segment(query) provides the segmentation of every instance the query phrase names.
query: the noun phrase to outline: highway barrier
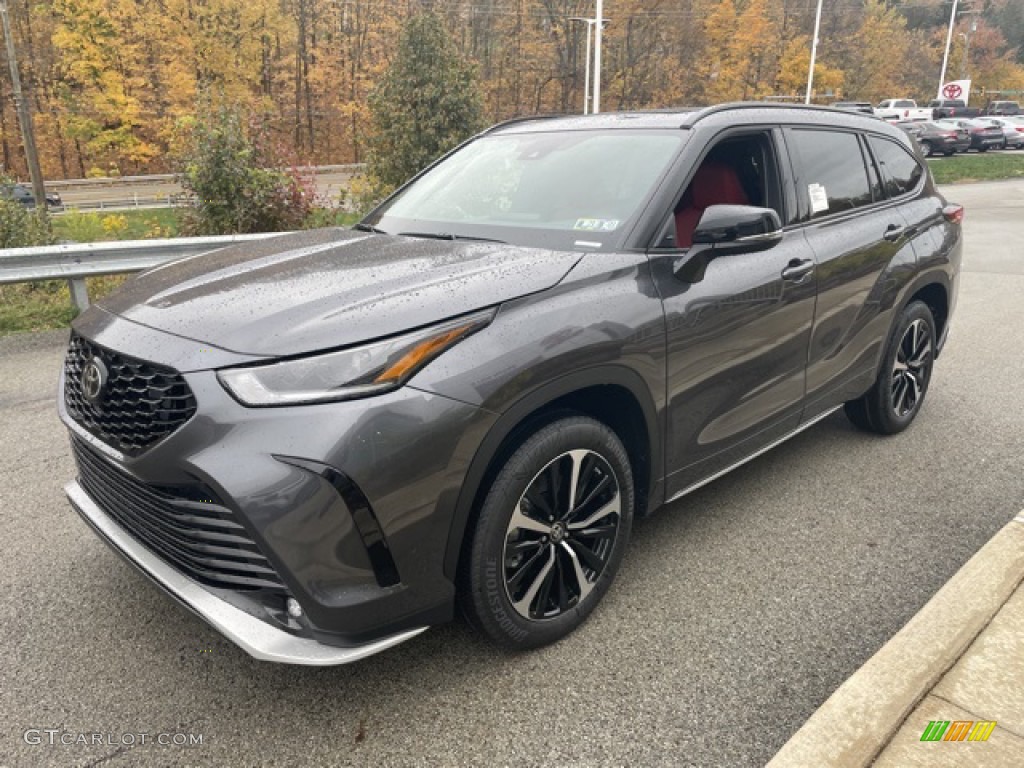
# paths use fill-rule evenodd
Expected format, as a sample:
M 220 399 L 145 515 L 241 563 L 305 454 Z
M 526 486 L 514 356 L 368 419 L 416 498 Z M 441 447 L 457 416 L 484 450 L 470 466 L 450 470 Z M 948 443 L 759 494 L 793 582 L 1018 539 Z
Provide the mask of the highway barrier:
M 204 254 L 230 245 L 274 237 L 285 233 L 263 233 L 259 234 L 178 238 L 92 243 L 76 243 L 39 247 L 0 249 L 0 284 L 4 284 L 59 279 L 67 280 L 74 305 L 81 311 L 88 307 L 89 301 L 85 278 L 142 271 L 177 259 Z

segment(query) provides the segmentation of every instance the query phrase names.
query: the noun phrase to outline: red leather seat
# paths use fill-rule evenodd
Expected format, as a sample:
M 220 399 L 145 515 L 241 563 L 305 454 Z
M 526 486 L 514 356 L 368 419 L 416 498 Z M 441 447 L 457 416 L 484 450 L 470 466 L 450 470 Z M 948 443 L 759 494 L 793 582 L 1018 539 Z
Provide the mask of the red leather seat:
M 750 204 L 737 174 L 733 167 L 717 161 L 705 161 L 698 170 L 675 211 L 676 241 L 677 247 L 689 247 L 692 243 L 692 237 L 701 216 L 708 206 L 720 204 L 743 205 Z

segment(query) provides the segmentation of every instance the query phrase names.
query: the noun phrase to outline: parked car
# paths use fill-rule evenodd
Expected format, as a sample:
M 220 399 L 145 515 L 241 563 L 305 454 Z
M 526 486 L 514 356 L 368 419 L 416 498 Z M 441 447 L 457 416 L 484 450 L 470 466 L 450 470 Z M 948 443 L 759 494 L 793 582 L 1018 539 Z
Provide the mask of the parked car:
M 971 137 L 971 148 L 981 152 L 1001 148 L 1005 142 L 1002 127 L 985 118 L 976 118 L 964 121 Z
M 0 187 L 0 195 L 6 198 L 11 199 L 23 205 L 28 208 L 34 208 L 36 204 L 35 198 L 32 190 L 30 186 L 19 183 L 11 185 L 7 185 Z M 62 200 L 59 194 L 55 193 L 47 193 L 45 198 L 48 206 L 58 206 L 62 205 Z
M 955 152 L 965 153 L 971 148 L 971 136 L 969 128 L 963 120 L 951 119 L 933 121 L 934 125 L 941 129 L 953 132 L 956 136 L 953 147 Z
M 67 496 L 100 537 L 227 637 L 258 658 L 305 664 L 345 663 L 382 650 L 452 618 L 458 604 L 478 631 L 508 648 L 531 648 L 555 641 L 581 625 L 612 585 L 636 519 L 684 496 L 842 408 L 858 428 L 889 435 L 908 428 L 922 408 L 956 305 L 964 210 L 939 194 L 924 160 L 905 133 L 872 117 L 825 108 L 747 104 L 684 111 L 520 119 L 493 127 L 453 151 L 399 189 L 351 230 L 305 231 L 158 266 L 97 302 L 74 321 L 57 397 L 78 469 Z
M 1002 147 L 1008 149 L 1018 149 L 1024 146 L 1024 126 L 1008 117 L 993 117 L 984 119 L 1002 128 L 1004 141 Z
M 870 102 L 840 101 L 832 104 L 831 106 L 835 108 L 864 113 L 869 114 L 874 114 L 874 110 Z
M 917 107 L 916 101 L 909 99 L 887 99 L 879 103 L 874 109 L 874 115 L 884 120 L 893 121 L 906 121 L 929 120 L 933 117 L 931 108 Z
M 960 137 L 956 128 L 931 121 L 921 121 L 917 122 L 899 122 L 894 124 L 910 133 L 919 144 L 926 158 L 940 153 L 950 157 L 957 151 L 958 146 L 968 148 L 970 143 L 969 134 L 964 130 L 965 139 Z
M 986 107 L 984 111 L 985 115 L 1006 116 L 1011 116 L 1020 114 L 1020 110 L 1019 103 L 1015 101 L 992 101 Z
M 968 107 L 964 101 L 960 99 L 935 99 L 930 102 L 929 106 L 932 110 L 932 115 L 933 119 L 957 118 L 971 118 L 976 117 L 982 114 L 982 109 Z

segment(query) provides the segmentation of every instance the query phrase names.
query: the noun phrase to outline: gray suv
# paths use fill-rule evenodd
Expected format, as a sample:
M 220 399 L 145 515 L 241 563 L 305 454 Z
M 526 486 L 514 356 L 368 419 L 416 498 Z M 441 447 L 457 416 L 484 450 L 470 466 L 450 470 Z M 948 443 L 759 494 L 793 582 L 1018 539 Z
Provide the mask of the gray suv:
M 939 195 L 919 152 L 905 133 L 871 117 L 825 108 L 735 104 L 691 110 L 515 120 L 479 134 L 410 181 L 355 227 L 298 233 L 168 264 L 139 276 L 75 320 L 61 382 L 58 409 L 69 430 L 79 475 L 66 488 L 72 504 L 99 535 L 173 596 L 257 658 L 304 664 L 340 664 L 382 650 L 462 612 L 484 635 L 510 648 L 531 648 L 557 640 L 581 624 L 611 586 L 635 522 L 843 408 L 857 426 L 880 434 L 900 433 L 919 413 L 956 304 L 963 211 Z

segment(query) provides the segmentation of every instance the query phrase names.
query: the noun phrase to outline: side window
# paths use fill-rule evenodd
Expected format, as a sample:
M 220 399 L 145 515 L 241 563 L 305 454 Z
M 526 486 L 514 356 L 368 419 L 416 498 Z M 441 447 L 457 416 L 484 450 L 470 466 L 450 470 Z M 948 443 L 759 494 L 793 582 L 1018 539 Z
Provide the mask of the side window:
M 798 175 L 799 192 L 808 198 L 810 219 L 816 219 L 868 205 L 873 202 L 864 158 L 858 137 L 855 133 L 826 130 L 794 129 L 791 133 L 792 140 L 790 149 L 797 155 L 801 171 Z
M 917 160 L 907 149 L 892 141 L 871 135 L 869 139 L 870 147 L 880 166 L 886 192 L 889 197 L 897 197 L 913 190 L 918 184 L 922 177 L 924 172 Z
M 706 154 L 687 185 L 681 192 L 672 212 L 672 219 L 658 247 L 687 248 L 692 244 L 693 234 L 706 208 L 715 205 L 729 204 L 773 208 L 784 221 L 784 215 L 774 143 L 769 132 L 728 137 L 715 144 Z

